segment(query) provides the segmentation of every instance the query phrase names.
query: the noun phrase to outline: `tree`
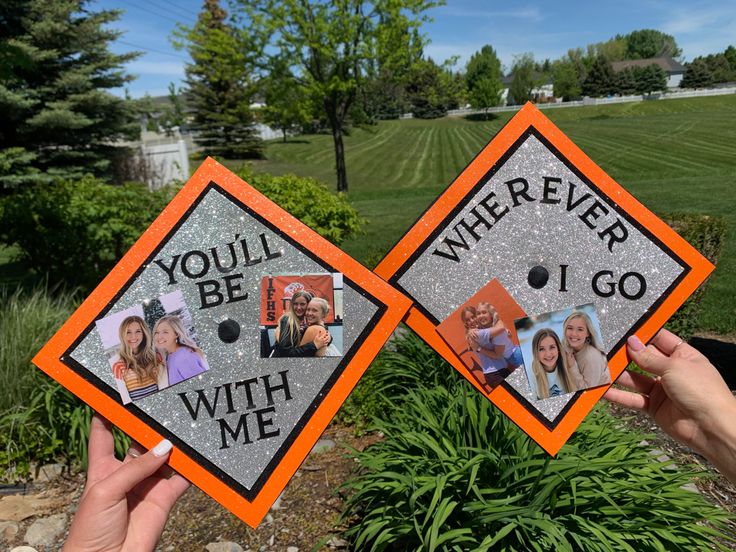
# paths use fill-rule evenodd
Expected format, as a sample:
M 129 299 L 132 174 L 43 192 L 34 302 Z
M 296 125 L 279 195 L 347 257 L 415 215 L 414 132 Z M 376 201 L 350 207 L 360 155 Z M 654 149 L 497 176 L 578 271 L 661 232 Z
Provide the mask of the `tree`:
M 109 25 L 118 19 L 120 12 L 114 10 L 90 11 L 85 0 L 69 0 L 62 2 L 50 2 L 43 0 L 15 0 L 0 4 L 0 112 L 0 185 L 11 187 L 35 180 L 48 180 L 60 176 L 72 178 L 88 173 L 108 178 L 113 174 L 112 161 L 121 150 L 113 142 L 137 138 L 140 128 L 132 101 L 112 95 L 108 90 L 120 87 L 132 79 L 121 67 L 138 53 L 117 55 L 109 52 L 109 44 L 120 36 L 120 32 L 110 29 Z
M 446 62 L 439 66 L 430 57 L 419 61 L 413 65 L 408 76 L 406 91 L 409 107 L 413 115 L 418 118 L 428 119 L 441 117 L 445 115 L 449 109 L 456 109 L 459 105 L 463 98 L 465 86 L 464 78 L 457 74 L 453 74 L 449 67 L 455 62 Z
M 680 83 L 680 87 L 685 88 L 706 88 L 712 85 L 714 81 L 713 76 L 705 61 L 701 58 L 697 58 L 687 65 L 687 69 Z
M 311 120 L 314 109 L 313 103 L 306 90 L 294 76 L 289 69 L 288 62 L 283 58 L 274 58 L 269 76 L 262 83 L 265 94 L 265 106 L 262 111 L 265 123 L 282 131 L 284 143 L 286 142 L 288 131 L 299 131 Z
M 595 58 L 599 55 L 612 62 L 627 59 L 627 54 L 628 42 L 626 38 L 619 35 L 604 42 L 599 43 L 595 45 Z
M 650 94 L 653 92 L 666 89 L 667 85 L 667 76 L 664 70 L 659 66 L 655 64 L 651 64 L 645 67 L 637 67 L 634 73 L 636 82 L 636 92 L 642 94 Z
M 377 37 L 374 54 L 365 59 L 364 73 L 355 108 L 350 115 L 354 122 L 372 122 L 379 118 L 396 118 L 411 109 L 407 95 L 407 88 L 414 65 L 422 60 L 422 50 L 424 42 L 417 28 L 411 28 L 407 19 L 385 28 Z
M 627 67 L 616 73 L 615 78 L 615 84 L 617 93 L 621 95 L 631 95 L 637 93 L 637 75 L 634 67 Z
M 555 97 L 564 99 L 562 101 L 570 101 L 579 98 L 581 94 L 581 89 L 579 81 L 579 77 L 572 62 L 561 60 L 554 62 L 552 67 L 553 77 L 553 92 Z
M 182 98 L 182 89 L 177 90 L 174 83 L 172 81 L 168 87 L 168 98 L 171 105 L 164 108 L 158 120 L 158 126 L 165 131 L 166 136 L 174 136 L 174 128 L 180 128 L 186 123 L 185 108 Z
M 658 57 L 677 57 L 681 55 L 682 51 L 677 45 L 674 37 L 670 35 L 657 30 L 646 29 L 631 32 L 624 37 L 627 46 L 625 59 L 646 59 Z
M 227 13 L 221 7 L 218 0 L 205 0 L 202 10 L 193 28 L 181 27 L 175 32 L 175 45 L 180 48 L 186 47 L 193 61 L 185 67 L 187 87 L 187 101 L 193 112 L 192 130 L 196 131 L 195 141 L 202 146 L 206 154 L 232 158 L 252 158 L 261 156 L 261 142 L 255 131 L 253 114 L 250 105 L 256 90 L 252 77 L 260 47 L 258 36 L 251 33 L 239 32 L 227 20 Z
M 732 71 L 736 74 L 736 49 L 733 45 L 729 45 L 724 51 L 724 55 Z
M 602 97 L 616 92 L 616 78 L 611 64 L 607 59 L 602 56 L 598 56 L 591 67 L 585 80 L 582 85 L 582 91 L 583 95 L 593 97 Z
M 533 56 L 530 52 L 515 57 L 512 69 L 513 78 L 509 90 L 509 101 L 513 104 L 521 104 L 532 99 L 532 91 L 538 84 L 536 80 L 534 71 L 535 65 Z
M 725 52 L 724 53 L 712 54 L 705 56 L 704 60 L 713 76 L 714 83 L 722 83 L 729 82 L 736 79 L 736 71 L 733 70 Z
M 484 109 L 487 116 L 487 108 L 498 106 L 501 100 L 500 96 L 503 86 L 501 80 L 502 74 L 500 61 L 491 45 L 486 45 L 473 55 L 467 65 L 465 77 L 470 103 L 474 109 Z
M 427 9 L 438 4 L 435 0 L 343 0 L 336 2 L 325 0 L 240 0 L 246 11 L 249 31 L 271 37 L 271 43 L 279 53 L 286 52 L 296 74 L 310 91 L 312 96 L 320 99 L 332 134 L 335 154 L 338 191 L 348 191 L 348 183 L 343 139 L 351 109 L 365 83 L 366 64 L 375 57 L 380 39 L 397 27 L 409 31 L 416 29 L 425 18 L 423 14 Z

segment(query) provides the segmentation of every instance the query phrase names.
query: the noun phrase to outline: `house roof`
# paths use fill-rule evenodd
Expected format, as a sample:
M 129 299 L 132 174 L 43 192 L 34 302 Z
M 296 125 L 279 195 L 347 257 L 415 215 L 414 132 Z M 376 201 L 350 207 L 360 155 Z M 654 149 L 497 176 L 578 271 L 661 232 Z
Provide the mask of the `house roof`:
M 659 57 L 655 58 L 617 61 L 611 63 L 614 72 L 618 72 L 630 67 L 646 67 L 653 64 L 660 67 L 669 74 L 684 73 L 686 70 L 685 66 L 670 57 Z

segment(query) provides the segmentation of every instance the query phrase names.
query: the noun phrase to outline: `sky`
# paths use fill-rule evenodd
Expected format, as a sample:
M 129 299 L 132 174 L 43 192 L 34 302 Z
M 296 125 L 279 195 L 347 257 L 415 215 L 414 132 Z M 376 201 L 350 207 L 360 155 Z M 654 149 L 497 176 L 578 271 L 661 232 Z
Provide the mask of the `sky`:
M 460 56 L 454 70 L 462 70 L 472 54 L 486 44 L 493 46 L 506 69 L 511 67 L 515 55 L 531 52 L 537 60 L 560 58 L 569 48 L 582 47 L 639 29 L 651 28 L 673 35 L 682 51 L 684 60 L 689 61 L 698 56 L 722 51 L 730 44 L 736 45 L 736 0 L 620 0 L 614 1 L 568 0 L 519 2 L 517 6 L 508 1 L 448 0 L 446 5 L 430 9 L 428 14 L 433 20 L 422 25 L 422 31 L 429 42 L 424 53 L 439 63 L 453 56 Z M 170 82 L 183 86 L 184 66 L 189 59 L 185 51 L 178 51 L 171 44 L 171 34 L 178 23 L 192 26 L 202 5 L 202 0 L 92 0 L 90 9 L 120 9 L 125 13 L 111 26 L 125 33 L 110 48 L 115 52 L 142 51 L 143 55 L 128 64 L 127 71 L 138 77 L 127 86 L 132 97 L 165 95 Z

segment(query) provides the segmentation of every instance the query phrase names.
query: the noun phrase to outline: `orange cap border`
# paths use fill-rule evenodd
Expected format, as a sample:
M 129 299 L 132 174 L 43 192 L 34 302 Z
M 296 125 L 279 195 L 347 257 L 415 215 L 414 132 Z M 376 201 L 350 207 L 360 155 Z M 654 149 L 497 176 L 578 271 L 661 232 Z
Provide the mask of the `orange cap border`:
M 372 272 L 282 209 L 212 158 L 207 158 L 169 204 L 114 268 L 33 359 L 34 364 L 144 446 L 150 448 L 167 436 L 159 433 L 117 401 L 74 371 L 62 361 L 62 357 L 156 249 L 212 182 L 220 187 L 338 272 L 342 272 L 350 281 L 384 306 L 383 313 L 294 441 L 253 499 L 248 500 L 182 451 L 175 447 L 168 462 L 172 467 L 252 527 L 256 527 L 292 477 L 373 359 L 408 311 L 412 303 L 405 296 L 382 280 Z

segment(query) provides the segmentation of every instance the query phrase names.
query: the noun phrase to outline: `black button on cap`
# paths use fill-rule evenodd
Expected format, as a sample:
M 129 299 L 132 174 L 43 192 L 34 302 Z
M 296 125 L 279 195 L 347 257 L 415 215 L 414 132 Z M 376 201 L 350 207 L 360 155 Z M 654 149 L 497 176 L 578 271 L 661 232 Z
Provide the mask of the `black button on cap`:
M 528 278 L 528 282 L 531 287 L 535 289 L 540 289 L 544 287 L 547 283 L 549 279 L 549 274 L 546 268 L 538 265 L 534 267 L 529 271 Z
M 226 343 L 233 343 L 239 338 L 240 332 L 240 328 L 239 324 L 235 321 L 231 319 L 226 319 L 219 324 L 218 329 L 218 336 L 220 340 Z

